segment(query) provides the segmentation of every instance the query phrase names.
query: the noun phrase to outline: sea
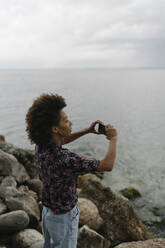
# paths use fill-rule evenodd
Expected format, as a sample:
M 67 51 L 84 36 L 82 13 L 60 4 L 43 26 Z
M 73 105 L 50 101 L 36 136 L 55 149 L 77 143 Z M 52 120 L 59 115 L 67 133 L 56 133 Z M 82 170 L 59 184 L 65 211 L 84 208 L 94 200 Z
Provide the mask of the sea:
M 25 116 L 33 101 L 43 93 L 49 93 L 58 94 L 64 97 L 67 105 L 64 109 L 72 123 L 72 132 L 76 132 L 85 128 L 89 127 L 93 121 L 100 120 L 106 124 L 114 125 L 118 133 L 118 137 L 115 163 L 112 171 L 103 173 L 103 181 L 106 185 L 110 186 L 113 191 L 117 193 L 122 189 L 129 186 L 136 188 L 141 193 L 142 197 L 152 204 L 165 209 L 165 102 L 165 69 L 109 69 L 105 68 L 97 69 L 83 69 L 8 69 L 0 70 L 0 134 L 5 136 L 6 142 L 11 143 L 20 148 L 34 149 L 34 145 L 27 139 Z M 91 134 L 87 134 L 74 141 L 63 146 L 65 148 L 82 155 L 99 159 L 103 159 L 108 150 L 109 142 L 104 135 Z

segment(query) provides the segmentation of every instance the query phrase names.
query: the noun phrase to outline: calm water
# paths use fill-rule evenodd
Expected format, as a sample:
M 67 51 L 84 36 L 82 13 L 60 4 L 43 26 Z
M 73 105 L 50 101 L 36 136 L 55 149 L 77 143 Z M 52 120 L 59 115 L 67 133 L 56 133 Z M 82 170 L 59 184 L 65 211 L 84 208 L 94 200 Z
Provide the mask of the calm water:
M 73 124 L 73 132 L 88 127 L 90 123 L 98 119 L 102 121 L 106 124 L 111 123 L 117 128 L 118 132 L 117 157 L 113 171 L 104 173 L 104 182 L 110 186 L 115 192 L 129 185 L 136 187 L 142 194 L 146 198 L 155 204 L 164 206 L 165 190 L 165 94 L 165 70 L 112 70 L 102 69 L 98 70 L 93 69 L 60 70 L 0 70 L 0 114 L 1 118 L 0 133 L 5 135 L 6 141 L 19 147 L 33 149 L 35 146 L 30 144 L 25 131 L 25 116 L 34 99 L 42 93 L 57 93 L 61 95 L 65 98 L 67 105 L 65 110 Z M 74 142 L 63 146 L 75 152 L 102 160 L 108 149 L 108 140 L 102 135 L 89 134 L 83 136 Z

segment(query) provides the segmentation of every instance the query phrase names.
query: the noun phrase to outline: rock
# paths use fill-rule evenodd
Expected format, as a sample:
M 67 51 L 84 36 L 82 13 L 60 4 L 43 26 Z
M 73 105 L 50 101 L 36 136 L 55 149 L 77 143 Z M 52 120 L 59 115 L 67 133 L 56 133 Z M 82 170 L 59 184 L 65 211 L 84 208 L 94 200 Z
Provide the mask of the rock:
M 39 232 L 34 229 L 24 229 L 24 230 L 19 232 L 14 235 L 13 236 L 12 241 L 12 245 L 13 247 L 22 248 L 30 248 L 35 244 L 38 242 L 43 242 L 44 238 L 42 237 L 44 236 L 39 233 Z
M 42 234 L 43 234 L 42 231 L 42 220 L 38 222 L 38 225 L 35 229 Z
M 13 176 L 15 180 L 19 183 L 23 183 L 25 181 L 30 179 L 25 169 L 17 160 L 14 156 L 5 152 L 1 150 L 0 151 L 0 175 L 3 176 Z
M 6 212 L 7 211 L 7 207 L 3 201 L 2 200 L 1 198 L 0 200 L 0 215 Z
M 88 180 L 88 179 L 93 178 L 93 174 L 89 173 L 88 173 L 86 174 L 85 174 L 81 176 L 78 177 L 78 188 L 80 188 L 80 189 L 85 185 Z M 94 175 L 94 177 L 98 182 L 102 181 Z
M 20 209 L 25 211 L 29 216 L 30 220 L 30 226 L 34 226 L 35 228 L 38 224 L 39 219 L 40 221 L 40 210 L 37 201 L 33 196 L 35 194 L 36 196 L 36 193 L 33 192 L 28 190 L 29 189 L 25 187 L 27 186 L 21 186 L 19 190 L 18 191 L 19 194 L 15 195 L 16 196 L 8 195 L 5 198 L 5 200 L 6 204 L 9 210 L 11 211 Z
M 91 176 L 83 180 L 83 184 L 81 192 L 79 197 L 84 197 L 90 199 L 97 207 L 99 211 L 100 215 L 104 219 L 104 224 L 99 232 L 101 234 L 107 239 L 110 240 L 113 246 L 118 244 L 122 242 L 130 241 L 145 240 L 153 237 L 146 229 L 142 222 L 138 219 L 136 214 L 130 201 L 126 198 L 122 196 L 117 195 L 111 191 L 110 187 L 109 187 L 102 183 L 102 181 L 92 174 Z
M 91 228 L 95 230 L 98 230 L 103 223 L 103 219 L 100 216 L 98 210 L 96 206 L 92 201 L 85 198 L 81 198 L 81 196 L 78 201 L 78 203 L 80 211 L 80 215 L 79 220 L 80 225 L 84 225 L 85 224 L 89 226 Z
M 79 188 L 77 188 L 77 194 L 79 195 L 81 191 L 81 189 Z
M 0 142 L 5 142 L 5 136 L 4 135 L 0 135 Z
M 42 194 L 42 190 L 43 186 L 42 181 L 39 179 L 31 179 L 26 182 L 26 183 L 28 187 L 28 188 L 37 193 L 38 197 L 40 198 Z
M 14 231 L 21 230 L 28 226 L 29 222 L 29 218 L 26 212 L 21 210 L 16 210 L 18 211 L 14 211 L 0 215 L 0 233 L 9 233 Z
M 14 177 L 12 176 L 8 176 L 4 177 L 4 178 L 1 183 L 1 186 L 10 186 L 16 188 L 17 184 L 17 182 L 16 182 Z
M 121 244 L 117 246 L 114 247 L 117 248 L 164 248 L 165 246 L 165 239 L 151 239 L 144 241 L 132 242 L 128 242 Z
M 124 196 L 129 199 L 134 199 L 141 196 L 140 192 L 134 188 L 130 186 L 128 187 L 127 187 L 122 190 L 119 191 L 122 193 L 123 197 Z
M 99 179 L 103 179 L 104 175 L 104 172 L 100 172 L 96 171 L 94 173 Z
M 5 203 L 7 207 L 10 211 L 19 210 L 23 210 L 29 215 L 30 219 L 30 225 L 35 227 L 36 226 L 38 225 L 38 221 L 40 220 L 40 210 L 37 201 L 38 198 L 36 193 L 30 190 L 29 190 L 27 186 L 22 185 L 19 189 L 9 186 L 5 187 L 4 186 L 0 186 L 0 196 Z
M 109 248 L 110 246 L 110 241 L 107 240 L 101 235 L 95 231 L 91 229 L 86 225 L 83 225 L 78 231 L 78 239 L 77 248 L 83 248 L 81 247 L 90 248 Z
M 11 246 L 11 238 L 12 236 L 10 232 L 10 234 L 8 233 L 1 233 L 0 231 L 0 247 L 3 246 L 1 247 L 10 248 Z
M 22 185 L 18 188 L 19 192 L 25 193 L 23 194 L 28 194 L 33 197 L 37 202 L 39 199 L 36 192 L 35 192 L 31 190 L 29 190 L 28 186 Z
M 0 198 L 6 202 L 6 198 L 12 196 L 12 197 L 16 197 L 20 196 L 20 197 L 24 195 L 15 188 L 10 186 L 5 187 L 5 186 L 0 185 Z
M 4 176 L 0 176 L 0 184 L 5 177 Z
M 29 247 L 32 248 L 43 248 L 43 241 L 39 241 L 35 242 L 32 246 Z
M 38 170 L 36 166 L 35 165 L 34 157 L 34 153 L 28 150 L 29 149 L 24 149 L 16 147 L 13 145 L 9 143 L 4 142 L 0 142 L 0 149 L 9 154 L 11 154 L 17 159 L 19 163 L 23 165 L 26 170 L 26 171 L 30 177 L 31 178 L 38 178 Z

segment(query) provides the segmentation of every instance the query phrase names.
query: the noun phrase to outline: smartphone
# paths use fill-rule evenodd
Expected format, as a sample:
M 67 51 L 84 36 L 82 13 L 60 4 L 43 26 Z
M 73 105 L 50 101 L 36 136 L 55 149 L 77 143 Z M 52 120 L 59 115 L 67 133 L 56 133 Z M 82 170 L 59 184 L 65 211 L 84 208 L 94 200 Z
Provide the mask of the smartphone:
M 105 126 L 99 123 L 98 132 L 106 135 L 106 133 Z

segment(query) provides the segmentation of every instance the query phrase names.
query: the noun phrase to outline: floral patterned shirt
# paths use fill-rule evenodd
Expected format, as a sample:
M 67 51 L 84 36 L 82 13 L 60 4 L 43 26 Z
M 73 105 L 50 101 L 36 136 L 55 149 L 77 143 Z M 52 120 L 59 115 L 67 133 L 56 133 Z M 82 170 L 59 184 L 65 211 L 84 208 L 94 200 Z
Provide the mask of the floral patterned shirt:
M 88 158 L 70 151 L 70 150 L 57 145 L 55 142 L 51 142 L 42 148 L 35 144 L 35 163 L 38 169 L 39 177 L 43 184 L 42 194 L 41 198 L 42 204 L 50 208 L 56 214 L 65 213 L 69 211 L 74 207 L 78 200 L 78 195 L 76 189 L 78 182 L 78 176 L 83 174 L 95 172 L 98 166 L 100 160 L 93 158 Z

